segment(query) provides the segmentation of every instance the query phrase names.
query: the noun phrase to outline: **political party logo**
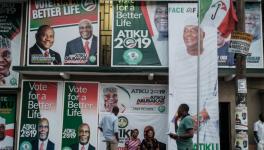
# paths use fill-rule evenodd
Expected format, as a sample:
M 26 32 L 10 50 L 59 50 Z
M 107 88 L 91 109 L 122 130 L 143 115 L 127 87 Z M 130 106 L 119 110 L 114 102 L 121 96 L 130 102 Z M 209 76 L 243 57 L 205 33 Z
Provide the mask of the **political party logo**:
M 158 109 L 159 112 L 162 113 L 165 111 L 165 106 L 159 106 Z
M 130 49 L 126 50 L 123 54 L 123 58 L 127 64 L 131 65 L 135 65 L 139 64 L 142 60 L 143 56 L 142 52 L 137 49 Z
M 118 119 L 118 127 L 121 128 L 126 128 L 127 127 L 129 122 L 128 123 L 128 119 L 124 116 L 119 116 Z
M 20 150 L 32 150 L 32 146 L 30 142 L 26 141 L 25 141 L 21 143 Z
M 61 150 L 73 150 L 69 147 L 65 147 Z
M 96 4 L 95 0 L 82 0 L 81 7 L 86 11 L 92 11 L 96 8 Z
M 12 86 L 17 85 L 17 79 L 15 77 L 11 77 L 13 78 L 10 80 L 10 83 Z
M 89 61 L 93 63 L 96 61 L 96 57 L 93 55 L 92 54 L 89 58 Z

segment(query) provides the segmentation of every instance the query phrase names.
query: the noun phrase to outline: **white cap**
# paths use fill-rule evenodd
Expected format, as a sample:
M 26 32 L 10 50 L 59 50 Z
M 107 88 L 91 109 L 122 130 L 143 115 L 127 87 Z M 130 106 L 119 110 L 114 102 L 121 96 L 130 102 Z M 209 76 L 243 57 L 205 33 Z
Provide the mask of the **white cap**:
M 198 25 L 198 20 L 197 16 L 192 15 L 187 17 L 186 18 L 184 22 L 185 25 Z
M 0 124 L 5 124 L 6 123 L 6 119 L 0 116 Z

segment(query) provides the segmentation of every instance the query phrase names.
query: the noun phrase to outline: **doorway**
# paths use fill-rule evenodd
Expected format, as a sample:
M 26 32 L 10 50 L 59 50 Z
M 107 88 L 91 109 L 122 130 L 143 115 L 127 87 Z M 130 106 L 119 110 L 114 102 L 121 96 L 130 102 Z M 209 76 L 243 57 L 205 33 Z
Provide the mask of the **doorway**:
M 231 128 L 230 111 L 230 103 L 228 102 L 220 102 L 219 105 L 219 119 L 220 135 L 220 149 L 223 150 L 231 150 L 230 138 L 231 136 Z

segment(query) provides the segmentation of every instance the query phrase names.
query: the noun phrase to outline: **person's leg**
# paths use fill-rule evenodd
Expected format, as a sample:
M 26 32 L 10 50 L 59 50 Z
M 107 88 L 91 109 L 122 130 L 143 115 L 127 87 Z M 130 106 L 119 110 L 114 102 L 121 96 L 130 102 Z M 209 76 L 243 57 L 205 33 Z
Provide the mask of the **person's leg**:
M 111 142 L 107 141 L 106 142 L 106 150 L 111 150 Z
M 115 138 L 111 143 L 111 150 L 117 150 L 118 148 L 118 142 Z

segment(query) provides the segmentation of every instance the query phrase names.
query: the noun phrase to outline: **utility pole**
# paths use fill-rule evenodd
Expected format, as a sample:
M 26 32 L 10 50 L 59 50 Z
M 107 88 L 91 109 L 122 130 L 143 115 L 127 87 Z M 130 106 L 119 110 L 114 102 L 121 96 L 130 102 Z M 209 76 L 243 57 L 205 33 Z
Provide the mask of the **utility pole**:
M 236 96 L 235 100 L 236 104 L 235 112 L 236 116 L 236 122 L 235 120 L 236 126 L 235 125 L 236 135 L 236 141 L 234 145 L 233 143 L 233 148 L 238 146 L 243 150 L 248 150 L 248 122 L 247 102 L 246 97 L 247 99 L 247 92 L 246 71 L 246 55 L 238 53 L 237 52 L 235 56 L 236 58 Z M 238 18 L 238 22 L 236 27 L 236 31 L 243 32 L 245 32 L 245 1 L 243 0 L 236 0 L 236 9 Z M 246 123 L 247 123 L 245 127 L 241 128 L 241 126 L 237 126 L 238 123 L 239 125 L 239 118 L 237 119 L 238 115 L 241 119 L 242 116 L 245 117 Z M 245 89 L 243 90 L 240 89 Z

